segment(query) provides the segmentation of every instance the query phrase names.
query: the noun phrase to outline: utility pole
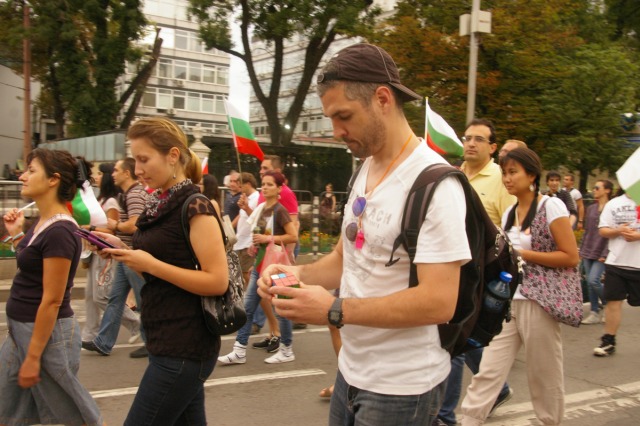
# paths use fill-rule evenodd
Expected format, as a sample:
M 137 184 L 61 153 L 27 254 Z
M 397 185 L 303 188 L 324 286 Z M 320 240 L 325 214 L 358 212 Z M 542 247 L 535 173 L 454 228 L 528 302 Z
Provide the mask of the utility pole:
M 460 36 L 470 35 L 470 51 L 468 81 L 468 92 L 467 103 L 466 122 L 469 123 L 474 117 L 475 111 L 476 89 L 478 50 L 480 33 L 491 33 L 491 12 L 480 11 L 480 0 L 473 0 L 471 14 L 465 14 L 460 16 Z
M 26 167 L 27 157 L 31 151 L 32 138 L 31 125 L 31 87 L 30 83 L 31 77 L 31 48 L 29 31 L 30 27 L 30 16 L 29 7 L 26 0 L 23 3 L 23 25 L 26 33 L 23 42 L 23 65 L 24 87 L 23 113 L 24 115 L 23 125 L 24 129 L 23 144 L 23 154 L 22 156 L 24 167 Z

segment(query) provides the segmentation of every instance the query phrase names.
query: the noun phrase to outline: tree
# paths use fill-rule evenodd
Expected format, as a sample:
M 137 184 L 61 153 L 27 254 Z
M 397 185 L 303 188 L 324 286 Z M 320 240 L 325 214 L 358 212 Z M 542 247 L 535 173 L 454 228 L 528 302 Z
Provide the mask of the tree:
M 44 85 L 41 105 L 49 105 L 58 128 L 58 137 L 63 137 L 63 127 L 66 120 L 70 121 L 70 136 L 84 136 L 117 127 L 117 117 L 128 98 L 145 82 L 144 78 L 134 80 L 135 85 L 118 100 L 116 94 L 116 81 L 124 74 L 126 60 L 135 61 L 141 58 L 142 52 L 131 44 L 140 38 L 146 24 L 140 0 L 33 0 L 29 2 L 31 9 L 31 28 L 24 30 L 21 21 L 23 0 L 8 0 L 0 6 L 0 25 L 7 29 L 0 38 L 0 42 L 6 42 L 0 52 L 4 57 L 13 58 L 13 64 L 21 64 L 21 38 L 28 36 L 32 42 L 33 76 Z M 148 62 L 152 67 L 160 50 L 161 39 L 157 38 L 154 53 Z M 142 74 L 149 72 L 148 66 L 143 68 Z
M 612 46 L 586 45 L 570 57 L 564 58 L 562 65 L 571 71 L 560 81 L 558 86 L 547 91 L 539 100 L 545 105 L 543 119 L 548 127 L 549 140 L 544 144 L 544 150 L 539 151 L 547 167 L 555 167 L 561 165 L 580 173 L 580 192 L 586 192 L 587 177 L 597 169 L 615 172 L 632 152 L 623 136 L 623 129 L 620 123 L 620 114 L 632 108 L 637 90 L 633 83 L 639 68 L 620 47 Z
M 278 146 L 289 145 L 303 107 L 305 99 L 315 73 L 325 53 L 337 37 L 359 35 L 372 26 L 374 18 L 380 13 L 378 7 L 370 7 L 371 0 L 336 0 L 329 2 L 318 0 L 291 1 L 269 0 L 189 0 L 191 6 L 189 10 L 197 19 L 200 24 L 200 35 L 208 48 L 216 48 L 242 60 L 246 65 L 252 88 L 265 113 L 270 130 L 272 144 Z M 304 45 L 304 64 L 293 100 L 287 111 L 280 110 L 285 50 L 287 43 L 299 39 Z M 252 49 L 252 40 L 261 40 L 273 53 L 271 79 L 263 86 L 268 86 L 265 90 L 258 80 Z M 231 22 L 237 12 L 241 34 L 241 46 L 235 46 L 231 39 Z

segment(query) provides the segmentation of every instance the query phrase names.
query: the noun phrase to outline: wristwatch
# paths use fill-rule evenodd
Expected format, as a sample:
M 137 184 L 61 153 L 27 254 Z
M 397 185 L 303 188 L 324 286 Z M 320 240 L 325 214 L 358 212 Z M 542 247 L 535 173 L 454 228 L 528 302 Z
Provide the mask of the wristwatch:
M 339 298 L 336 298 L 328 312 L 328 316 L 327 314 L 329 324 L 334 326 L 339 329 L 344 325 L 342 321 L 343 321 L 343 316 L 342 305 L 343 299 Z

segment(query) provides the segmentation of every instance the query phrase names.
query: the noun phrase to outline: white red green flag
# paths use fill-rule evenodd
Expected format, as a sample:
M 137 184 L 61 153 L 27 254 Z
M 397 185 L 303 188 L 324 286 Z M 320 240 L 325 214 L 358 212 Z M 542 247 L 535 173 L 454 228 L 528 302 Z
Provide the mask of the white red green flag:
M 235 148 L 236 148 L 237 152 L 255 156 L 262 162 L 264 158 L 264 154 L 260 148 L 252 131 L 248 121 L 232 103 L 226 101 L 226 106 L 229 125 L 233 136 Z
M 201 164 L 202 168 L 202 175 L 209 174 L 208 163 L 208 157 L 206 157 L 202 162 Z
M 98 227 L 105 227 L 107 224 L 107 218 L 105 213 L 97 200 L 97 199 L 90 183 L 87 179 L 78 190 L 74 198 L 67 206 L 73 217 L 79 225 L 92 225 Z
M 451 126 L 438 114 L 431 110 L 427 98 L 426 106 L 425 138 L 429 147 L 441 155 L 445 155 L 463 156 L 463 148 L 462 143 Z
M 617 178 L 620 185 L 625 191 L 625 192 L 630 198 L 634 200 L 637 205 L 640 205 L 640 148 L 638 148 L 626 161 L 620 169 L 616 173 Z

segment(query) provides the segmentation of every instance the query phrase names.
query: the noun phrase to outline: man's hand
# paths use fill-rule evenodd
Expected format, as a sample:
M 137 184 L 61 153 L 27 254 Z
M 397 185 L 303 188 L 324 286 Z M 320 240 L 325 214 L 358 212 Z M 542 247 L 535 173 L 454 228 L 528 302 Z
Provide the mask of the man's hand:
M 300 281 L 299 266 L 291 266 L 276 264 L 272 264 L 274 265 L 270 265 L 263 270 L 257 282 L 258 288 L 258 294 L 263 298 L 267 298 L 269 299 L 273 297 L 269 290 L 272 287 L 271 276 L 276 274 L 289 272 L 295 276 L 298 281 Z
M 270 294 L 274 296 L 270 301 L 278 314 L 294 322 L 299 323 L 321 325 L 328 325 L 328 312 L 336 298 L 324 288 L 320 286 L 310 286 L 300 283 L 300 288 L 274 286 L 269 289 Z M 277 295 L 287 296 L 289 299 L 276 298 Z

